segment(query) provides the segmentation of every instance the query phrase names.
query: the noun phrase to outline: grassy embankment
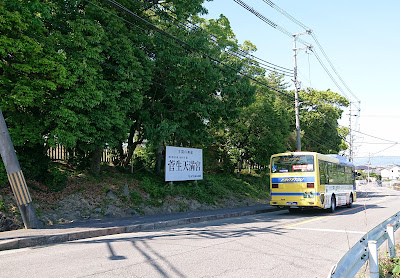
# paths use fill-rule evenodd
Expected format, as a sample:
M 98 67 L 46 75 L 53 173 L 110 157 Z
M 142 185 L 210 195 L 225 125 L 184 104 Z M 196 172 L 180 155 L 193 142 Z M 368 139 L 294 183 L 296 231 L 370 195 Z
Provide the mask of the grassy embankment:
M 269 176 L 265 174 L 247 173 L 243 173 L 239 176 L 235 174 L 204 174 L 204 179 L 196 182 L 192 181 L 166 183 L 163 178 L 145 171 L 134 173 L 106 171 L 99 177 L 91 178 L 93 184 L 102 181 L 107 180 L 110 187 L 108 188 L 107 184 L 103 184 L 103 190 L 113 190 L 119 197 L 123 196 L 122 192 L 126 184 L 130 184 L 130 192 L 128 200 L 124 200 L 136 206 L 142 204 L 156 205 L 161 205 L 166 198 L 182 197 L 188 199 L 196 200 L 200 203 L 211 204 L 215 204 L 224 199 L 233 197 L 239 199 L 244 199 L 248 198 L 257 199 L 269 199 Z
M 182 182 L 166 183 L 163 178 L 147 171 L 141 171 L 134 173 L 121 169 L 105 166 L 100 176 L 95 177 L 88 174 L 65 168 L 63 172 L 67 179 L 58 179 L 58 183 L 46 186 L 38 182 L 28 181 L 30 192 L 34 201 L 38 204 L 37 211 L 39 217 L 42 212 L 57 208 L 59 202 L 71 195 L 79 193 L 84 199 L 95 202 L 98 207 L 107 207 L 106 195 L 111 192 L 119 199 L 123 207 L 136 209 L 140 213 L 144 206 L 160 207 L 168 200 L 177 199 L 195 200 L 202 204 L 213 205 L 223 208 L 225 199 L 235 199 L 237 203 L 241 200 L 260 200 L 266 202 L 269 197 L 269 179 L 266 173 L 244 172 L 240 175 L 230 174 L 204 173 L 204 180 Z M 19 214 L 17 207 L 12 202 L 12 198 L 0 198 L 0 211 L 8 215 Z M 6 182 L 0 189 L 0 194 L 12 196 L 11 189 Z M 183 203 L 180 211 L 184 211 L 188 208 Z

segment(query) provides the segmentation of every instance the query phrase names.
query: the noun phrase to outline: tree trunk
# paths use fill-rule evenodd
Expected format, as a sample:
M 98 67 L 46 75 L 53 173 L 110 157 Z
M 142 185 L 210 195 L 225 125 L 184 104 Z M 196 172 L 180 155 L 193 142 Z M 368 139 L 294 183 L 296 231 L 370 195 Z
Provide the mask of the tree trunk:
M 155 174 L 160 175 L 161 175 L 162 162 L 163 154 L 163 149 L 164 145 L 161 141 L 158 147 L 156 158 L 155 169 Z
M 240 177 L 242 167 L 242 163 L 241 159 L 238 160 L 237 169 L 238 167 L 237 177 Z
M 102 154 L 103 148 L 99 146 L 97 146 L 95 150 L 91 153 L 91 159 L 90 172 L 94 175 L 98 176 L 100 173 L 101 158 Z
M 135 150 L 138 145 L 142 144 L 143 140 L 143 138 L 142 133 L 138 129 L 138 125 L 136 122 L 131 126 L 128 140 L 128 152 L 124 160 L 123 165 L 125 167 L 127 167 L 129 164 L 131 160 Z M 134 141 L 135 134 L 138 130 L 138 137 L 136 141 Z
M 115 165 L 123 165 L 125 158 L 126 155 L 124 154 L 123 145 L 122 141 L 119 141 L 118 148 L 117 147 L 118 154 L 118 158 L 113 159 L 114 166 Z

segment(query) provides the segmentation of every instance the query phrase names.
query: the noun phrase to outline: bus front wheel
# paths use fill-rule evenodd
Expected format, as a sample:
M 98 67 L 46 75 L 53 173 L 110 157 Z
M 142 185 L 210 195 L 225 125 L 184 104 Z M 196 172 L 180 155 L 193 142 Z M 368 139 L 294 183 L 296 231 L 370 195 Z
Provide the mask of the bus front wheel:
M 347 205 L 348 208 L 351 208 L 353 203 L 353 195 L 351 194 L 349 199 L 349 203 Z
M 336 211 L 336 200 L 334 195 L 332 195 L 331 199 L 331 203 L 330 212 L 332 212 L 332 213 Z

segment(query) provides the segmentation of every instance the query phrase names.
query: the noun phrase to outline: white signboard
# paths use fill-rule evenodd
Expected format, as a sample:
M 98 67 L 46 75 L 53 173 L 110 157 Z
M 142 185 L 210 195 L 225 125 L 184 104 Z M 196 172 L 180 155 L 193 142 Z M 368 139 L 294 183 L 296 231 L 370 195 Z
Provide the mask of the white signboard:
M 202 149 L 187 148 L 167 146 L 166 149 L 165 176 L 165 181 L 175 181 L 198 180 L 203 180 L 203 162 Z

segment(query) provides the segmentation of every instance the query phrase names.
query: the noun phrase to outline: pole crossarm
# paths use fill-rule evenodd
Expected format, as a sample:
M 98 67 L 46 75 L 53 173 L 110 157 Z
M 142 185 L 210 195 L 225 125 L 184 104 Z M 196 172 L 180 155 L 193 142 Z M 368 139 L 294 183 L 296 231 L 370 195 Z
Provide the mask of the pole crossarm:
M 295 50 L 307 50 L 307 49 L 311 51 L 313 48 L 313 46 L 311 45 L 307 46 L 294 49 Z
M 311 34 L 312 32 L 311 28 L 310 30 L 307 30 L 303 32 L 298 33 L 291 35 L 295 37 L 300 35 Z

